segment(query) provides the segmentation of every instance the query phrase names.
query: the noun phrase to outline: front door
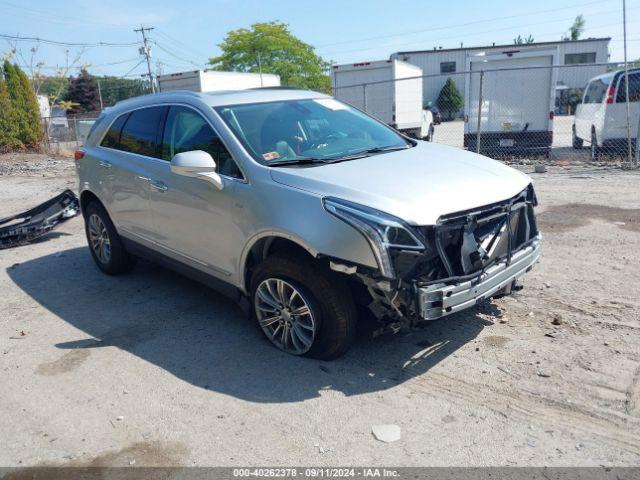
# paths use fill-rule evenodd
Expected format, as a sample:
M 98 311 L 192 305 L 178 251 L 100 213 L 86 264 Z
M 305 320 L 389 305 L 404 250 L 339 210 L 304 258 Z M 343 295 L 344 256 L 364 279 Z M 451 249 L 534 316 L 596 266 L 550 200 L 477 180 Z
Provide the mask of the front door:
M 242 177 L 234 161 L 217 134 L 201 113 L 191 107 L 181 106 L 171 106 L 168 111 L 162 139 L 161 154 L 163 161 L 155 162 L 149 172 L 150 180 L 150 202 L 153 218 L 155 242 L 165 249 L 165 253 L 180 261 L 224 279 L 234 273 L 235 266 L 231 246 L 235 227 L 232 220 L 233 195 L 235 180 Z M 178 175 L 171 172 L 170 161 L 174 154 L 201 149 L 211 154 L 217 165 L 217 171 L 223 176 L 224 188 L 220 190 L 206 180 Z

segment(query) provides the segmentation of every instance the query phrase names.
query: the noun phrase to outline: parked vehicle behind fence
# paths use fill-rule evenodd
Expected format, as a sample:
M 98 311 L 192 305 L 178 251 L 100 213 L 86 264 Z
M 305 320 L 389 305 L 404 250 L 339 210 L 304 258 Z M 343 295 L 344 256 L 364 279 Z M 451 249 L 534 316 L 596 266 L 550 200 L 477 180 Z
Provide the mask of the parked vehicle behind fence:
M 332 70 L 332 84 L 335 98 L 359 109 L 413 138 L 431 141 L 434 135 L 434 119 L 431 111 L 423 108 L 422 68 L 397 59 L 379 61 L 363 62 L 353 64 L 333 65 Z
M 540 256 L 540 239 L 534 214 L 535 194 L 529 177 L 496 161 L 458 149 L 410 139 L 356 109 L 318 92 L 284 89 L 263 89 L 216 93 L 171 92 L 127 100 L 105 111 L 95 124 L 84 147 L 76 152 L 81 206 L 91 253 L 98 267 L 108 275 L 129 272 L 138 256 L 151 258 L 225 292 L 246 306 L 268 339 L 283 352 L 331 359 L 346 352 L 354 337 L 359 307 L 368 308 L 382 331 L 398 331 L 466 309 L 489 297 L 509 294 Z
M 471 72 L 469 81 L 465 83 L 465 123 L 464 146 L 473 151 L 477 151 L 478 119 L 480 117 L 480 152 L 491 156 L 512 155 L 549 155 L 553 139 L 553 122 L 555 105 L 556 69 L 551 67 L 557 64 L 557 48 L 528 49 L 522 50 L 515 46 L 500 53 L 474 54 L 467 57 L 467 71 Z
M 627 112 L 625 78 L 624 71 L 620 70 L 598 76 L 590 80 L 585 90 L 581 103 L 577 106 L 573 128 L 573 148 L 578 149 L 582 148 L 585 142 L 589 143 L 592 159 L 597 159 L 604 154 L 624 154 L 627 149 Z M 629 69 L 629 107 L 632 143 L 634 148 L 637 141 L 640 118 L 640 68 Z

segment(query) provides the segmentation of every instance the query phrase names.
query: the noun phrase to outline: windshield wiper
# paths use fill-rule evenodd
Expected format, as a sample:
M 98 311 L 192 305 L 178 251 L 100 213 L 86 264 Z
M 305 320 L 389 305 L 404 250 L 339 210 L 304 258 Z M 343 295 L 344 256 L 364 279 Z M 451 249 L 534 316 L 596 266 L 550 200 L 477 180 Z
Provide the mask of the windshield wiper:
M 318 158 L 304 157 L 303 158 L 293 159 L 289 159 L 278 161 L 269 162 L 267 165 L 272 167 L 276 167 L 294 165 L 317 164 L 323 164 L 330 163 L 326 160 Z
M 332 159 L 331 163 L 362 158 L 369 156 L 370 154 L 397 151 L 407 149 L 412 147 L 408 146 L 388 146 L 386 147 L 374 147 L 364 150 L 359 151 Z

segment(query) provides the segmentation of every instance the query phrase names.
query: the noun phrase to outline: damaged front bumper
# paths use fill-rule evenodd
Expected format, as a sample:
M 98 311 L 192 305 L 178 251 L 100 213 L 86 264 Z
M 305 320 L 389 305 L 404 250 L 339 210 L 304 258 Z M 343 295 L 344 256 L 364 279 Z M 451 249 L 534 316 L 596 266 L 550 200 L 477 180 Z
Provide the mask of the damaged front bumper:
M 502 292 L 509 293 L 513 284 L 527 272 L 532 269 L 533 265 L 539 260 L 541 247 L 540 236 L 527 246 L 514 253 L 511 258 L 511 263 L 504 261 L 490 267 L 479 276 L 471 280 L 453 284 L 436 284 L 418 289 L 419 316 L 424 320 L 434 320 L 453 313 L 469 308 L 481 301 L 496 295 Z
M 533 188 L 529 186 L 517 195 L 504 201 L 470 210 L 442 216 L 435 225 L 414 228 L 426 247 L 420 251 L 396 248 L 390 250 L 391 263 L 396 274 L 392 279 L 377 272 L 358 269 L 357 278 L 366 288 L 366 304 L 382 326 L 377 332 L 390 331 L 394 332 L 413 327 L 426 320 L 433 320 L 471 307 L 485 299 L 505 295 L 518 288 L 517 281 L 540 259 L 541 237 L 537 227 L 534 211 L 537 201 Z
M 77 196 L 70 190 L 65 190 L 64 192 L 35 207 L 12 216 L 0 219 L 0 249 L 8 248 L 26 244 L 48 233 L 57 226 L 78 214 L 80 209 Z

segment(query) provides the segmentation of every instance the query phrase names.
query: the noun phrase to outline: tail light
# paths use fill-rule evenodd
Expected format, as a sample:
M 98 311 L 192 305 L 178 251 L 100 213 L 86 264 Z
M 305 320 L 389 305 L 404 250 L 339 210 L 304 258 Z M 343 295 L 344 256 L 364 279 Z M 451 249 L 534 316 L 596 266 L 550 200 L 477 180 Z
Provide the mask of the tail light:
M 550 111 L 549 114 L 549 120 L 553 120 L 554 118 L 554 111 Z
M 607 91 L 606 104 L 613 104 L 614 102 L 614 96 L 615 90 L 614 86 L 610 86 Z
M 83 158 L 85 154 L 85 151 L 82 149 L 77 149 L 74 153 L 74 158 L 76 162 L 77 162 Z

